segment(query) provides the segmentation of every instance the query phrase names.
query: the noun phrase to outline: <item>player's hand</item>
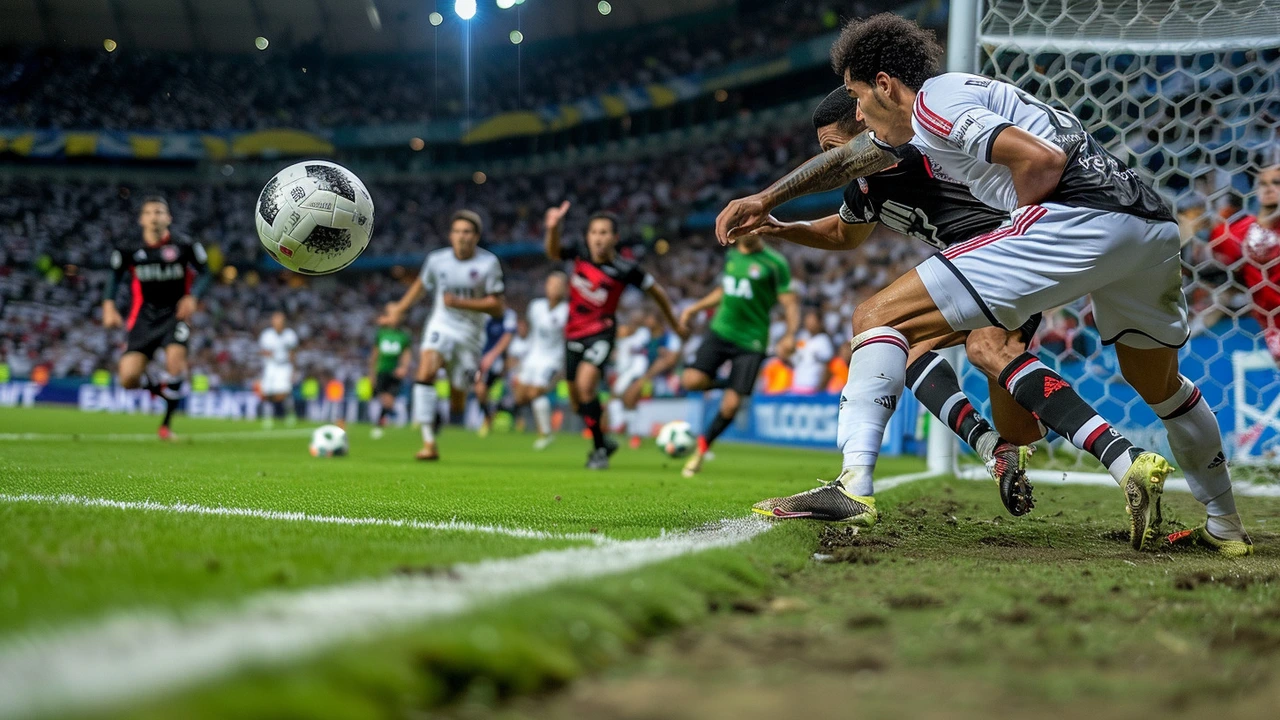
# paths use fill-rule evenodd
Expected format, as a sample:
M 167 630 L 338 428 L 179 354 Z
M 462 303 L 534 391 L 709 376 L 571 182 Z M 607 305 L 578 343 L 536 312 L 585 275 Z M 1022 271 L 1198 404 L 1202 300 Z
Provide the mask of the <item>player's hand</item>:
M 396 305 L 391 305 L 383 314 L 378 317 L 377 321 L 379 324 L 393 327 L 397 326 L 401 323 L 403 316 L 403 311 Z
M 775 354 L 781 359 L 788 362 L 796 350 L 796 342 L 794 337 L 789 335 L 781 337 L 777 342 L 775 348 Z
M 754 236 L 781 236 L 787 231 L 802 225 L 802 223 L 780 221 L 769 213 L 753 228 L 745 232 L 733 234 L 733 240 L 745 235 Z
M 718 215 L 716 221 L 716 233 L 717 239 L 722 246 L 732 244 L 737 238 L 758 226 L 768 215 L 772 208 L 768 207 L 759 194 L 733 200 Z
M 680 314 L 678 319 L 679 325 L 684 327 L 687 329 L 692 327 L 692 322 L 697 313 L 693 305 L 685 308 Z
M 442 294 L 442 302 L 444 306 L 451 308 L 455 308 L 459 307 L 458 302 L 459 298 L 454 294 L 446 292 Z
M 192 295 L 184 295 L 178 302 L 176 310 L 176 316 L 179 321 L 187 321 L 194 313 L 197 308 L 197 301 Z
M 397 367 L 393 374 L 396 378 L 401 380 L 406 379 L 407 375 L 408 368 Z
M 482 358 L 480 362 L 479 372 L 482 374 L 487 374 L 497 358 L 489 354 L 485 354 Z
M 685 320 L 682 312 L 682 316 L 676 326 L 673 330 L 682 341 L 687 341 L 691 333 L 689 325 Z
M 109 329 L 123 327 L 123 319 L 117 308 L 112 305 L 103 305 L 103 316 L 102 321 L 103 327 Z
M 544 218 L 545 225 L 548 229 L 559 226 L 568 212 L 570 205 L 570 201 L 563 201 L 560 205 L 549 208 L 546 212 Z

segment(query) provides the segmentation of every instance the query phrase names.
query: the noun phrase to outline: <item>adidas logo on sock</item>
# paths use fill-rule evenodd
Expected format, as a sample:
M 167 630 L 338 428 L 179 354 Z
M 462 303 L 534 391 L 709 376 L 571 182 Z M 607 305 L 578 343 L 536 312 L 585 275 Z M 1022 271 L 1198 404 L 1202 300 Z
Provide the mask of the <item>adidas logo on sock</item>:
M 1043 390 L 1045 398 L 1048 398 L 1054 393 L 1069 386 L 1068 383 L 1061 379 L 1053 377 L 1046 377 L 1044 381 L 1044 386 Z
M 891 395 L 887 395 L 876 398 L 874 402 L 883 406 L 891 411 L 895 410 L 898 400 L 897 396 Z
M 1207 469 L 1211 470 L 1216 468 L 1220 466 L 1225 463 L 1225 458 L 1223 452 L 1219 451 L 1217 454 L 1207 467 Z

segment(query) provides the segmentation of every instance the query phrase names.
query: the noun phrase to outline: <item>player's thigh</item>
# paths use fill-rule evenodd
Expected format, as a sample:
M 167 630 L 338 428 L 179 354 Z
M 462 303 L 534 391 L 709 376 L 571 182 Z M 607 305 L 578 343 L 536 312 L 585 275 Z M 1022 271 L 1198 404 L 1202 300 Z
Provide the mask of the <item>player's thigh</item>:
M 416 378 L 418 383 L 424 383 L 433 382 L 438 372 L 445 364 L 445 358 L 438 349 L 421 349 Z
M 1157 404 L 1169 399 L 1181 388 L 1181 382 L 1178 369 L 1178 349 L 1169 347 L 1139 348 L 1125 344 L 1123 338 L 1115 347 L 1121 371 L 1125 379 L 1148 404 Z
M 904 335 L 910 345 L 920 343 L 950 334 L 953 330 L 914 268 L 868 299 L 859 304 L 853 315 L 853 332 L 855 337 L 876 327 L 891 327 Z
M 929 340 L 914 344 L 910 348 L 908 355 L 908 366 L 912 365 L 923 356 L 936 350 L 964 344 L 967 339 L 969 332 L 954 332 Z
M 698 348 L 693 363 L 686 367 L 681 376 L 682 385 L 685 390 L 704 390 L 710 387 L 720 368 L 731 356 L 726 347 L 726 342 L 713 333 L 709 333 Z
M 997 431 L 1002 438 L 1017 445 L 1029 445 L 1045 437 L 1045 428 L 1031 412 L 1020 405 L 1006 389 L 995 379 L 988 378 L 988 384 L 994 424 Z
M 762 353 L 745 352 L 740 351 L 732 357 L 727 392 L 732 391 L 740 404 L 741 399 L 752 395 L 764 357 Z
M 126 388 L 137 387 L 138 381 L 145 369 L 149 358 L 141 352 L 131 351 L 123 354 L 119 361 L 117 374 L 120 382 Z
M 1188 310 L 1181 285 L 1181 262 L 1177 246 L 1178 230 L 1175 223 L 1152 223 L 1145 239 L 1149 244 L 1166 250 L 1166 254 L 1151 266 L 1135 265 L 1127 276 L 1098 289 L 1091 293 L 1095 324 L 1105 344 L 1116 343 L 1139 349 L 1154 349 L 1162 347 L 1182 347 L 1189 338 Z

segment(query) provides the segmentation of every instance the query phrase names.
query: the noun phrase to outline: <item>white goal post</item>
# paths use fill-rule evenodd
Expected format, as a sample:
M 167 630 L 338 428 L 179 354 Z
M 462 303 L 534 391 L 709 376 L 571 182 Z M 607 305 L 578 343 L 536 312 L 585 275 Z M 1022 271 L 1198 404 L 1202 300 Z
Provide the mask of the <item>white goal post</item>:
M 1222 256 L 1215 235 L 1225 224 L 1256 212 L 1252 183 L 1257 170 L 1280 162 L 1280 0 L 951 0 L 947 68 L 952 71 L 975 72 L 1018 85 L 1044 101 L 1070 109 L 1113 154 L 1145 175 L 1176 209 L 1183 234 L 1184 287 L 1193 315 L 1193 339 L 1182 351 L 1182 372 L 1196 382 L 1220 420 L 1232 464 L 1242 474 L 1271 462 L 1280 451 L 1280 374 L 1265 345 L 1256 312 L 1239 272 L 1243 261 Z M 1086 299 L 1048 312 L 1035 351 L 1064 375 L 1103 416 L 1136 443 L 1168 454 L 1162 424 L 1119 376 L 1112 350 L 1102 347 Z M 1058 439 L 1037 453 L 1031 478 L 1097 480 L 1108 477 L 1097 462 Z M 929 469 L 952 467 L 960 476 L 985 477 L 982 466 L 940 423 L 931 424 L 947 439 L 929 438 Z M 985 377 L 955 353 L 964 388 L 990 419 Z

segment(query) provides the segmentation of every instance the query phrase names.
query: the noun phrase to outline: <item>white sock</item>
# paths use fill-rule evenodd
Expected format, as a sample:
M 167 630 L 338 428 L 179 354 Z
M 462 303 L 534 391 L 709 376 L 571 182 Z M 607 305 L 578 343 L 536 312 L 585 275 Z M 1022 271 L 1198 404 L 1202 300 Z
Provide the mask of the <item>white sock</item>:
M 615 433 L 620 432 L 625 421 L 625 410 L 621 399 L 617 398 L 612 398 L 607 405 L 608 425 L 608 430 Z
M 841 396 L 838 418 L 838 442 L 843 454 L 843 467 L 860 487 L 848 489 L 858 495 L 871 495 L 873 473 L 887 424 L 905 387 L 906 363 L 908 344 L 904 336 L 892 328 L 878 327 L 858 335 L 851 343 L 853 349 L 847 382 Z
M 531 408 L 537 430 L 540 436 L 549 436 L 551 433 L 551 404 L 549 399 L 545 394 L 534 399 L 531 403 Z
M 1171 398 L 1151 407 L 1164 423 L 1174 458 L 1186 477 L 1193 496 L 1206 506 L 1211 521 L 1215 518 L 1229 518 L 1237 514 L 1228 466 L 1225 460 L 1219 426 L 1213 413 L 1199 391 L 1189 379 L 1181 377 L 1182 386 Z M 1215 523 L 1225 532 L 1229 530 L 1230 523 Z M 1211 532 L 1220 537 L 1231 537 L 1220 535 L 1211 527 Z
M 434 427 L 438 402 L 437 394 L 434 384 L 428 383 L 415 383 L 413 391 L 414 421 L 420 424 L 424 443 L 431 443 L 435 442 Z
M 624 409 L 624 422 L 627 434 L 634 436 L 642 434 L 638 430 L 638 409 Z

